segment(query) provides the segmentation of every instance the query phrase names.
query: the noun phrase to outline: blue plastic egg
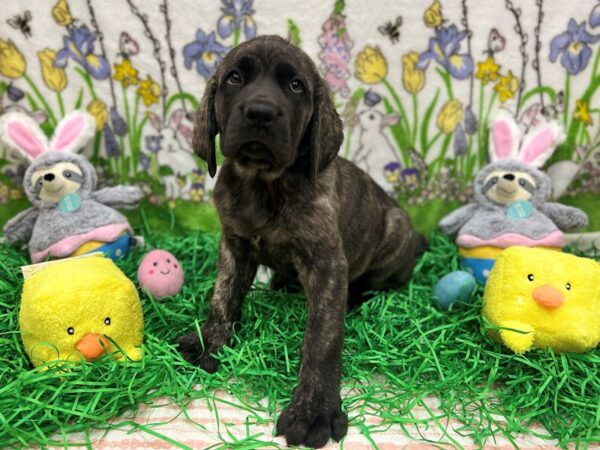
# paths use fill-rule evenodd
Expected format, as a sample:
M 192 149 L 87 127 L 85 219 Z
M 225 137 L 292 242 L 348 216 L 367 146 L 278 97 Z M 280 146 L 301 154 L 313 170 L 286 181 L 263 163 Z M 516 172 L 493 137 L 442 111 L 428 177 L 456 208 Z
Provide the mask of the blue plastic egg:
M 477 289 L 477 283 L 473 275 L 464 271 L 454 271 L 441 278 L 437 283 L 434 288 L 433 294 L 436 301 L 442 309 L 447 310 L 450 306 L 458 301 L 463 302 L 468 301 Z

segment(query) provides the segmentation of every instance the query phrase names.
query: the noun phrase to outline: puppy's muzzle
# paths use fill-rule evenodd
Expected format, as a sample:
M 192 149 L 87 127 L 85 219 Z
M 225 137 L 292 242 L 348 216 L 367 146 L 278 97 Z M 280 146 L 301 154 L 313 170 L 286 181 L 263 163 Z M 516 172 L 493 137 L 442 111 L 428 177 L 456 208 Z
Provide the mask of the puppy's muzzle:
M 243 106 L 243 110 L 244 116 L 249 125 L 259 129 L 270 125 L 274 121 L 278 114 L 276 107 L 269 103 L 262 101 L 252 101 Z

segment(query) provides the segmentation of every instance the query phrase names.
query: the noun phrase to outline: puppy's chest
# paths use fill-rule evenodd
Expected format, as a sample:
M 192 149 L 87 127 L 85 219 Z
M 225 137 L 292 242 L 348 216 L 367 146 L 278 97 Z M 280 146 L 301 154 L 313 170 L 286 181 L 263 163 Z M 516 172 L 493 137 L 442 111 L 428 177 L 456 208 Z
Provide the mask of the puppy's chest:
M 292 243 L 293 239 L 290 233 L 284 224 L 286 222 L 280 217 L 274 217 L 255 210 L 251 211 L 240 208 L 236 213 L 222 220 L 236 236 L 241 239 L 249 245 L 253 255 L 259 263 L 275 267 L 282 265 L 288 265 L 291 263 Z

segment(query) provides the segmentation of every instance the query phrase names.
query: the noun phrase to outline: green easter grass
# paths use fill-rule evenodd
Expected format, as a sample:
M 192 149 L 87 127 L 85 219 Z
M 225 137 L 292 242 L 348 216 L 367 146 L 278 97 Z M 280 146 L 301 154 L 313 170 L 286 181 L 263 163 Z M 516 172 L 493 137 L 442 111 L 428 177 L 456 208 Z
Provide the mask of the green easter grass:
M 287 402 L 297 377 L 299 353 L 306 313 L 303 297 L 256 288 L 248 297 L 231 347 L 220 352 L 221 368 L 211 376 L 181 360 L 174 345 L 176 337 L 199 326 L 206 315 L 209 296 L 214 280 L 218 234 L 195 233 L 179 236 L 161 233 L 145 236 L 150 246 L 168 249 L 178 256 L 186 270 L 187 282 L 182 294 L 159 302 L 143 298 L 146 329 L 143 361 L 119 363 L 106 357 L 96 362 L 72 367 L 67 370 L 32 371 L 20 344 L 17 321 L 19 294 L 23 282 L 18 267 L 27 262 L 23 252 L 0 245 L 0 446 L 91 445 L 89 441 L 75 442 L 69 433 L 94 429 L 137 428 L 178 447 L 184 446 L 153 430 L 152 424 L 138 425 L 131 420 L 108 421 L 164 395 L 182 407 L 182 415 L 189 418 L 185 408 L 191 399 L 202 398 L 214 406 L 220 401 L 214 398 L 218 390 L 230 393 L 252 421 L 264 421 L 255 411 L 267 410 L 273 421 Z M 375 444 L 378 434 L 393 424 L 419 423 L 424 435 L 411 437 L 425 440 L 427 421 L 410 414 L 414 406 L 428 407 L 423 399 L 431 395 L 439 397 L 443 414 L 431 412 L 431 422 L 441 431 L 449 418 L 459 419 L 462 424 L 456 432 L 472 438 L 478 446 L 504 435 L 512 441 L 518 433 L 530 434 L 529 425 L 540 424 L 547 430 L 541 438 L 556 439 L 562 447 L 572 443 L 583 445 L 600 442 L 600 349 L 584 355 L 557 355 L 534 350 L 525 357 L 512 354 L 482 335 L 483 324 L 480 317 L 481 291 L 470 304 L 442 313 L 431 304 L 431 287 L 442 275 L 457 267 L 456 247 L 445 237 L 433 234 L 430 251 L 422 258 L 410 285 L 399 291 L 374 294 L 374 298 L 348 315 L 344 353 L 345 408 L 351 410 L 350 427 L 357 427 Z M 226 448 L 274 448 L 271 435 L 249 435 L 239 441 L 223 429 L 219 437 Z M 138 249 L 120 265 L 133 280 L 143 252 Z M 366 416 L 376 414 L 384 423 L 375 426 L 365 422 Z M 460 445 L 444 432 L 439 444 Z

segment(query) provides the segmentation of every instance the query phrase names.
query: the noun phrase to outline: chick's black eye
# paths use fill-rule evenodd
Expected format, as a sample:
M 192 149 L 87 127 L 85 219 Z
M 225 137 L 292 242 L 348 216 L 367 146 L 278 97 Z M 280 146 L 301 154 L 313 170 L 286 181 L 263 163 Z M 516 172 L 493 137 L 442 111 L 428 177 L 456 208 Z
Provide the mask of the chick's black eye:
M 568 281 L 565 286 L 566 290 L 571 290 L 571 285 Z
M 73 335 L 74 333 L 74 329 L 73 327 L 69 327 L 67 330 L 67 332 L 69 335 Z
M 304 86 L 302 82 L 302 81 L 295 79 L 290 83 L 289 88 L 293 93 L 300 94 L 304 92 Z
M 237 71 L 233 71 L 228 75 L 227 79 L 227 83 L 231 85 L 237 85 L 241 84 L 242 81 L 241 76 Z
M 528 274 L 527 279 L 528 277 L 528 280 L 532 282 L 533 280 L 534 282 L 534 275 L 532 274 Z
M 106 317 L 104 321 L 105 325 L 107 325 L 107 326 L 111 324 L 111 320 L 110 317 Z

